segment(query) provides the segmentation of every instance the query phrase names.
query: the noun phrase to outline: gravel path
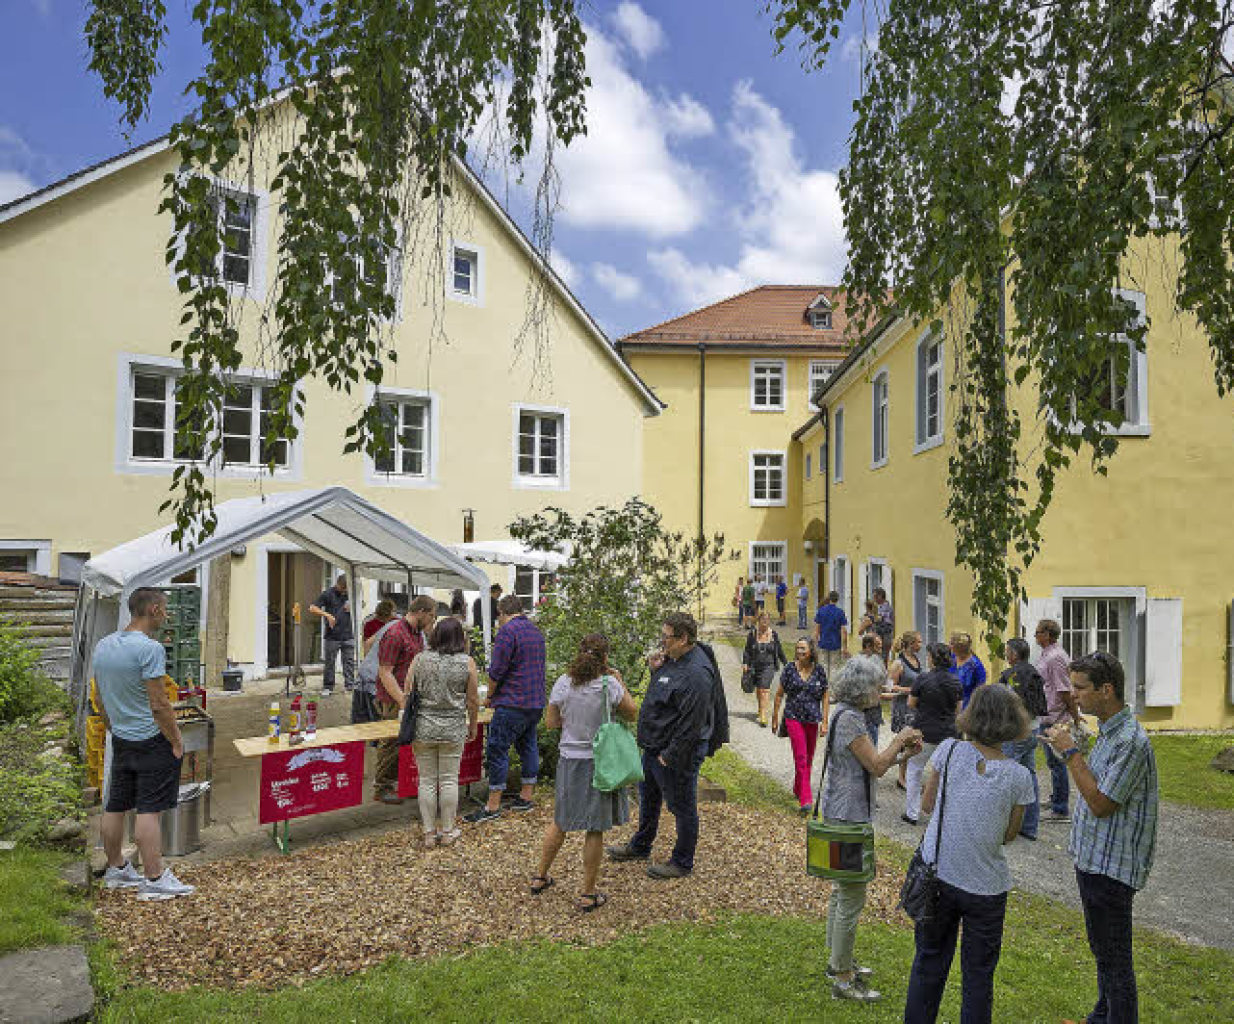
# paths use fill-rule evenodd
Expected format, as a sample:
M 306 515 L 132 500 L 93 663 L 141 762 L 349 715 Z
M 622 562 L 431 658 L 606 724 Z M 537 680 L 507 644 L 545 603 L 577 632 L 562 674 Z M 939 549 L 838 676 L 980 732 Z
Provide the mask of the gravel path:
M 1234 876 L 1234 812 L 1205 810 L 1173 804 L 1162 804 L 1155 863 L 1147 886 L 1136 898 L 1136 923 L 1203 945 L 1234 949 L 1234 888 L 1228 883 Z M 755 696 L 740 692 L 740 652 L 719 642 L 714 646 L 723 672 L 729 706 L 733 748 L 753 766 L 791 789 L 793 770 L 789 743 L 757 725 Z M 1034 843 L 1019 838 L 1006 853 L 1019 888 L 1079 906 L 1072 863 L 1066 851 L 1069 826 L 1042 820 L 1040 839 Z M 909 846 L 915 846 L 924 830 L 902 822 L 903 795 L 895 786 L 895 771 L 889 771 L 877 785 L 877 831 Z M 1049 778 L 1042 755 L 1038 760 L 1042 791 L 1048 793 Z M 815 783 L 821 764 L 821 744 L 815 761 Z M 884 743 L 891 734 L 884 726 Z M 793 631 L 785 630 L 784 637 L 790 639 Z

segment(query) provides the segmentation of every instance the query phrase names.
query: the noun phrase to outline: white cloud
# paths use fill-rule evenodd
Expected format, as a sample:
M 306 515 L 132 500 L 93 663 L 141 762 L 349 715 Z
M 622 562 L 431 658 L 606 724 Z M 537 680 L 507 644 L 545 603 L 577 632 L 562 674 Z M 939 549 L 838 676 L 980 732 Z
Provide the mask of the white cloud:
M 867 59 L 870 55 L 878 50 L 879 41 L 878 32 L 867 35 L 855 34 L 847 36 L 841 45 L 840 56 L 841 60 L 854 63 L 859 62 L 863 55 L 862 48 L 864 40 L 865 51 L 864 55 Z
M 587 42 L 587 65 L 592 84 L 587 96 L 589 133 L 558 152 L 555 158 L 562 182 L 560 215 L 565 222 L 575 227 L 631 230 L 656 238 L 667 238 L 686 233 L 701 223 L 707 209 L 708 190 L 703 175 L 669 148 L 670 137 L 704 132 L 711 117 L 701 105 L 685 95 L 673 100 L 658 100 L 628 71 L 615 45 L 603 33 L 592 29 Z
M 591 273 L 593 278 L 599 286 L 603 288 L 615 299 L 619 301 L 629 301 L 639 296 L 642 290 L 641 283 L 636 277 L 622 272 L 610 264 L 599 262 L 592 264 Z
M 660 23 L 649 16 L 639 5 L 628 0 L 624 0 L 617 7 L 612 16 L 614 27 L 625 44 L 637 54 L 640 59 L 645 60 L 665 45 L 666 39 Z
M 573 290 L 579 281 L 579 273 L 576 265 L 564 255 L 561 251 L 554 249 L 552 253 L 550 262 L 553 269 L 566 285 Z
M 838 282 L 847 258 L 837 174 L 805 166 L 797 150 L 795 135 L 776 108 L 763 99 L 748 82 L 740 82 L 734 89 L 729 135 L 745 162 L 745 200 L 735 213 L 735 230 L 739 243 L 736 259 L 731 265 L 691 261 L 680 249 L 670 247 L 650 252 L 647 260 L 679 298 L 693 306 L 703 304 L 759 284 L 830 284 Z
M 26 194 L 35 190 L 36 186 L 32 180 L 20 172 L 5 170 L 0 170 L 0 205 L 6 204 Z
M 691 138 L 709 135 L 714 132 L 715 126 L 710 112 L 690 95 L 683 93 L 675 100 L 669 99 L 663 102 L 664 123 L 668 133 L 679 138 Z

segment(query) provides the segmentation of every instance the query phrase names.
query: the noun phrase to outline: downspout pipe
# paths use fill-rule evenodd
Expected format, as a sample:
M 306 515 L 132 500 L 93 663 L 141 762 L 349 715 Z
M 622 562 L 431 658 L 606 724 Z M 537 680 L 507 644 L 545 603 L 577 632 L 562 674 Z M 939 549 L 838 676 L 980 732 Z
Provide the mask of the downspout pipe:
M 833 455 L 831 444 L 829 408 L 825 404 L 821 404 L 820 410 L 824 436 L 824 443 L 825 463 L 822 468 L 824 481 L 824 522 L 823 557 L 825 561 L 830 562 L 830 524 L 831 516 L 829 488 Z M 822 595 L 818 595 L 820 605 Z
M 697 535 L 700 553 L 699 572 L 699 584 L 697 618 L 701 623 L 703 616 L 703 598 L 701 584 L 702 565 L 701 556 L 703 539 L 705 535 L 705 453 L 706 419 L 706 375 L 705 362 L 706 344 L 701 342 L 697 346 L 699 355 L 698 374 L 698 473 L 697 496 Z

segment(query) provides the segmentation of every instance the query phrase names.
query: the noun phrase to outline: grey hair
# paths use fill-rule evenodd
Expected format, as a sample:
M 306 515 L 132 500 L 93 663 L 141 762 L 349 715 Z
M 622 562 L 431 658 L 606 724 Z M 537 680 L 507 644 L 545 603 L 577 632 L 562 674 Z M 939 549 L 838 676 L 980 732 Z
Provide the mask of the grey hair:
M 1027 736 L 1030 726 L 1030 717 L 1020 697 L 1010 687 L 994 685 L 982 685 L 975 691 L 967 708 L 957 716 L 956 727 L 970 738 L 988 746 L 997 747 L 1004 743 L 1023 739 Z
M 833 701 L 843 702 L 862 709 L 877 699 L 886 675 L 881 659 L 863 655 L 849 658 L 842 666 L 829 685 Z

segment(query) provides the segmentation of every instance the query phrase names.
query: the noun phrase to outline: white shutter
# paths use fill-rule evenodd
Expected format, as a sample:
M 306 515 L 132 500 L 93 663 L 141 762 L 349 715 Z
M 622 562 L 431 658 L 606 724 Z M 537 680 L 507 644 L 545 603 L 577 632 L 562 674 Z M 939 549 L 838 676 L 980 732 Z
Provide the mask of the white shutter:
M 1033 598 L 1029 597 L 1025 605 L 1026 613 L 1024 620 L 1025 628 L 1030 646 L 1030 660 L 1035 664 L 1039 661 L 1042 651 L 1035 638 L 1034 631 L 1038 622 L 1042 619 L 1051 619 L 1061 623 L 1062 611 L 1062 600 L 1057 598 Z
M 895 609 L 893 583 L 893 569 L 889 564 L 884 566 L 883 581 L 883 585 L 887 595 L 887 601 L 891 605 L 893 613 L 893 619 L 897 628 L 897 635 L 902 632 L 898 618 L 895 618 Z
M 1148 598 L 1146 612 L 1146 639 L 1145 704 L 1152 707 L 1178 706 L 1181 702 L 1182 646 L 1182 598 Z
M 852 593 L 853 573 L 853 567 L 851 561 L 845 559 L 843 564 L 845 573 L 844 590 L 844 603 L 849 607 L 845 610 L 851 625 L 853 622 Z
M 869 596 L 869 579 L 870 563 L 867 561 L 860 564 L 859 579 L 859 589 L 858 602 L 854 610 L 854 616 L 855 618 L 864 613 L 865 603 Z

